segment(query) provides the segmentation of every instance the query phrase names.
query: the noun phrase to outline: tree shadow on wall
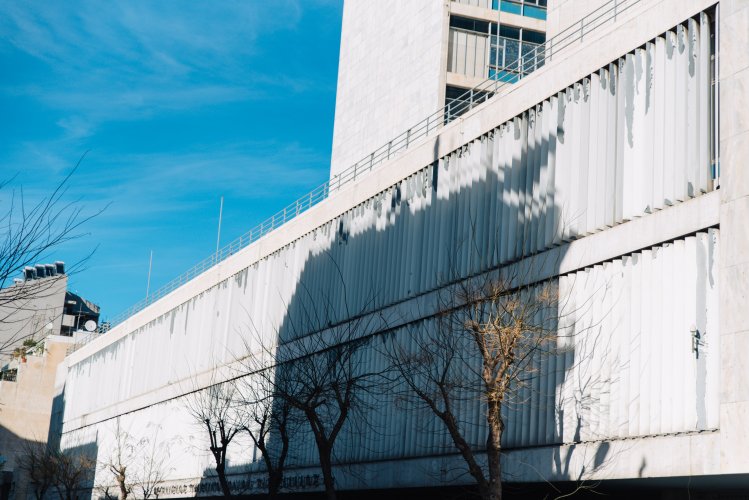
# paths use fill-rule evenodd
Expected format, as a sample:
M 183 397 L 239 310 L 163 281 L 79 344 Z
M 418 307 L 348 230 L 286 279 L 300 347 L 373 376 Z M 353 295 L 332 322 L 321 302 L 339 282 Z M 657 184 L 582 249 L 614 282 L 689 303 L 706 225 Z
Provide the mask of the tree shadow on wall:
M 436 484 L 471 483 L 450 439 L 431 414 L 404 407 L 385 375 L 389 362 L 381 347 L 387 337 L 410 335 L 414 328 L 440 313 L 440 291 L 463 282 L 501 275 L 509 268 L 521 269 L 525 284 L 553 280 L 567 251 L 564 227 L 572 218 L 555 204 L 553 174 L 545 160 L 553 145 L 543 137 L 528 144 L 528 114 L 463 147 L 356 206 L 260 262 L 284 267 L 282 281 L 294 283 L 288 296 L 277 287 L 285 308 L 280 320 L 252 318 L 254 324 L 272 325 L 261 334 L 278 348 L 276 372 L 282 378 L 293 377 L 295 361 L 305 358 L 318 378 L 334 363 L 339 344 L 357 346 L 346 358 L 345 378 L 367 377 L 367 386 L 359 392 L 356 403 L 363 411 L 348 414 L 333 445 L 332 458 L 336 484 L 342 488 L 407 487 L 428 477 Z M 516 446 L 520 448 L 559 447 L 569 424 L 555 412 L 562 406 L 560 389 L 571 366 L 577 364 L 574 330 L 563 349 L 553 355 L 565 359 L 533 377 L 544 382 L 535 384 L 511 412 L 518 415 L 512 426 L 533 425 L 544 429 Z M 318 441 L 309 430 L 294 437 L 295 452 L 287 470 L 298 472 L 319 470 Z M 472 446 L 480 453 L 486 442 L 486 427 L 480 421 L 484 402 L 480 398 L 464 403 L 466 416 L 462 423 Z M 553 460 L 552 450 L 546 463 L 533 463 L 534 470 L 523 475 L 578 480 L 578 473 Z M 319 420 L 333 426 L 341 413 L 342 407 L 323 397 Z M 600 466 L 610 457 L 603 447 L 592 460 Z M 388 466 L 388 461 L 415 459 Z M 513 453 L 502 460 L 513 461 Z

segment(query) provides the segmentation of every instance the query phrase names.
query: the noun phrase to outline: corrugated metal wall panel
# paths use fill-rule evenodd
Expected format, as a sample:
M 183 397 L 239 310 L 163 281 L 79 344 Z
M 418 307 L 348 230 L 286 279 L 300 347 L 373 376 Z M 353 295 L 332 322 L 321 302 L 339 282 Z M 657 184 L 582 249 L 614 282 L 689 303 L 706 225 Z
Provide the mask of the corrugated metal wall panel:
M 693 320 L 701 325 L 716 321 L 717 284 L 710 277 L 716 268 L 717 230 L 711 230 L 559 277 L 560 295 L 568 308 L 562 315 L 575 329 L 564 336 L 564 322 L 560 327 L 559 346 L 568 350 L 549 357 L 541 356 L 534 362 L 539 374 L 513 400 L 507 414 L 505 446 L 514 447 L 628 437 L 704 429 L 717 422 L 717 350 L 704 351 L 699 358 L 692 354 L 689 331 Z M 367 425 L 379 430 L 364 438 L 357 426 L 351 425 L 341 438 L 339 458 L 344 461 L 440 453 L 450 450 L 451 444 L 442 426 L 430 413 L 396 401 L 397 395 L 382 394 L 370 401 L 376 407 L 390 410 L 375 413 L 376 419 Z M 484 406 L 480 399 L 465 392 L 466 399 L 457 399 L 456 409 L 468 441 L 481 448 L 485 440 Z M 419 349 L 419 344 L 408 340 L 433 329 L 433 325 L 403 328 L 393 334 L 411 350 Z M 385 366 L 381 350 L 374 344 L 368 362 L 379 367 Z M 396 441 L 381 439 L 382 435 L 397 436 Z M 719 336 L 707 334 L 711 343 Z M 704 390 L 694 390 L 701 382 Z
M 486 270 L 712 190 L 710 167 L 710 63 L 709 22 L 704 16 L 663 35 L 550 98 L 313 231 L 70 368 L 65 413 L 67 421 L 169 384 L 187 384 L 192 375 L 242 355 L 249 323 L 267 337 L 280 334 L 283 341 L 433 289 L 451 279 Z M 537 377 L 508 411 L 507 446 L 521 446 L 712 428 L 717 425 L 718 360 L 716 258 L 716 229 L 558 278 L 561 292 L 569 295 L 560 324 L 559 344 L 569 351 L 536 362 L 543 377 Z M 340 448 L 343 458 L 356 460 L 446 451 L 451 446 L 439 423 L 423 414 L 405 411 L 392 395 L 371 399 L 377 432 L 366 438 L 349 427 Z M 470 428 L 470 440 L 480 446 L 485 439 L 482 407 L 475 403 L 461 406 L 461 416 Z M 704 335 L 699 358 L 692 353 L 688 334 L 692 324 Z M 302 463 L 315 459 L 313 442 L 305 440 L 295 459 Z M 317 310 L 321 316 L 318 324 L 303 324 L 304 311 Z M 374 348 L 366 363 L 382 367 L 385 361 Z
M 486 78 L 488 74 L 488 55 L 489 43 L 488 34 L 482 34 L 451 28 L 449 36 L 448 57 L 448 71 L 473 77 Z

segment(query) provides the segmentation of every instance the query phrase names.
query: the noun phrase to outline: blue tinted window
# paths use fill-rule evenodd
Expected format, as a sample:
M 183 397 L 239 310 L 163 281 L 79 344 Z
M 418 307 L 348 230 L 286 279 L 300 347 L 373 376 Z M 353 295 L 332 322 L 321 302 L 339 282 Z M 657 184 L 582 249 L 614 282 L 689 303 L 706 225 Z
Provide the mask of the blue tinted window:
M 503 82 L 511 83 L 515 83 L 519 78 L 519 74 L 500 69 L 490 68 L 489 71 L 489 78 Z
M 501 9 L 499 10 L 506 12 L 515 14 L 522 15 L 522 5 L 506 0 L 502 0 L 500 5 Z
M 545 33 L 524 29 L 523 32 L 522 40 L 536 44 L 541 44 L 545 42 Z M 525 7 L 527 10 L 528 6 Z
M 546 19 L 546 9 L 541 8 L 530 5 L 525 5 L 523 9 L 523 15 L 529 17 L 544 20 Z
M 518 40 L 520 39 L 520 29 L 511 26 L 501 25 L 499 34 L 503 37 Z
M 497 8 L 496 4 L 499 1 L 499 10 L 510 13 L 534 18 L 544 20 L 546 19 L 546 0 L 496 0 L 492 0 L 492 8 L 496 10 Z
M 450 26 L 461 29 L 483 33 L 487 33 L 489 30 L 489 23 L 485 21 L 478 20 L 460 17 L 458 16 L 450 16 Z

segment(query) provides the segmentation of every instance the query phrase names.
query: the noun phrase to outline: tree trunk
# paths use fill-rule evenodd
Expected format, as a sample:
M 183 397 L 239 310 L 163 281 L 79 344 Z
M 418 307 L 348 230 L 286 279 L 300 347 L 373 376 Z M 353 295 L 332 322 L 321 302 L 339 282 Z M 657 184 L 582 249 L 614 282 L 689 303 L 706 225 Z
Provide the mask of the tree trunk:
M 46 496 L 47 490 L 50 488 L 46 487 L 41 487 L 36 493 L 35 491 L 35 496 L 37 500 L 43 500 Z
M 321 447 L 320 452 L 320 461 L 326 493 L 326 498 L 329 500 L 336 500 L 336 494 L 334 480 L 332 472 L 331 454 L 329 449 L 325 451 L 325 453 Z
M 454 415 L 453 415 L 449 409 L 444 412 L 437 413 L 438 417 L 443 421 L 457 449 L 467 464 L 469 474 L 475 479 L 479 493 L 482 499 L 487 500 L 490 498 L 489 491 L 489 484 L 486 480 L 482 468 L 476 459 L 470 446 L 461 433 Z
M 331 447 L 327 441 L 316 433 L 315 438 L 316 438 L 319 455 L 320 463 L 327 500 L 336 500 L 336 494 L 334 480 L 332 472 L 332 461 L 331 457 L 332 451 Z
M 229 485 L 226 479 L 225 468 L 225 464 L 223 463 L 221 464 L 217 464 L 216 469 L 220 486 L 222 491 L 223 495 L 229 497 L 232 495 L 230 490 Z
M 126 477 L 124 468 L 117 474 L 117 480 L 120 491 L 121 496 L 121 500 L 126 500 L 128 496 L 128 491 L 126 485 Z
M 489 482 L 486 500 L 502 500 L 501 460 L 501 439 L 504 428 L 504 422 L 501 415 L 501 405 L 499 401 L 490 401 L 488 405 L 487 421 L 489 430 L 486 443 L 488 467 Z
M 282 483 L 283 477 L 283 472 L 280 470 L 275 470 L 268 473 L 268 496 L 270 499 L 274 499 L 278 497 L 279 491 Z

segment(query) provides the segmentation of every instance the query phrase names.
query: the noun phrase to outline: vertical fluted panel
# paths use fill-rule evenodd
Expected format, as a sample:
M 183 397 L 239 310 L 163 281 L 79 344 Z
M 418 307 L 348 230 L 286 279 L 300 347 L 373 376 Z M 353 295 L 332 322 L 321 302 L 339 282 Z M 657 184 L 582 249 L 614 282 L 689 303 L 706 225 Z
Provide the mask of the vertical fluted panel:
M 567 366 L 558 404 L 564 408 L 564 424 L 566 430 L 562 440 L 569 441 L 670 433 L 704 429 L 717 422 L 717 351 L 712 345 L 720 340 L 714 327 L 717 317 L 717 289 L 713 274 L 715 269 L 717 230 L 711 230 L 580 271 L 560 279 L 560 289 L 571 298 L 563 316 L 573 327 L 565 338 L 574 352 L 574 364 Z M 696 328 L 705 343 L 694 352 L 691 333 Z
M 711 191 L 711 74 L 709 20 L 704 14 L 669 31 L 556 94 L 352 208 L 312 229 L 309 233 L 137 329 L 70 368 L 65 414 L 68 420 L 178 382 L 189 388 L 189 377 L 245 354 L 243 341 L 253 328 L 267 340 L 279 337 L 283 342 L 438 288 L 445 282 L 482 272 Z M 505 446 L 513 447 L 716 428 L 717 420 L 719 345 L 716 269 L 718 231 L 713 229 L 558 277 L 562 306 L 558 320 L 558 353 L 533 359 L 538 374 L 506 410 Z M 349 424 L 341 438 L 340 459 L 354 461 L 445 452 L 452 447 L 442 425 L 430 414 L 405 408 L 393 393 L 367 394 L 374 432 Z M 470 442 L 480 448 L 486 437 L 482 400 L 467 398 L 457 407 Z M 361 368 L 380 372 L 387 364 L 375 337 L 363 355 Z M 294 460 L 301 464 L 315 462 L 315 445 L 307 435 L 300 439 Z M 391 333 L 405 339 L 414 332 L 410 326 Z M 694 353 L 691 331 L 700 333 L 700 344 Z M 320 317 L 310 321 L 310 310 Z

